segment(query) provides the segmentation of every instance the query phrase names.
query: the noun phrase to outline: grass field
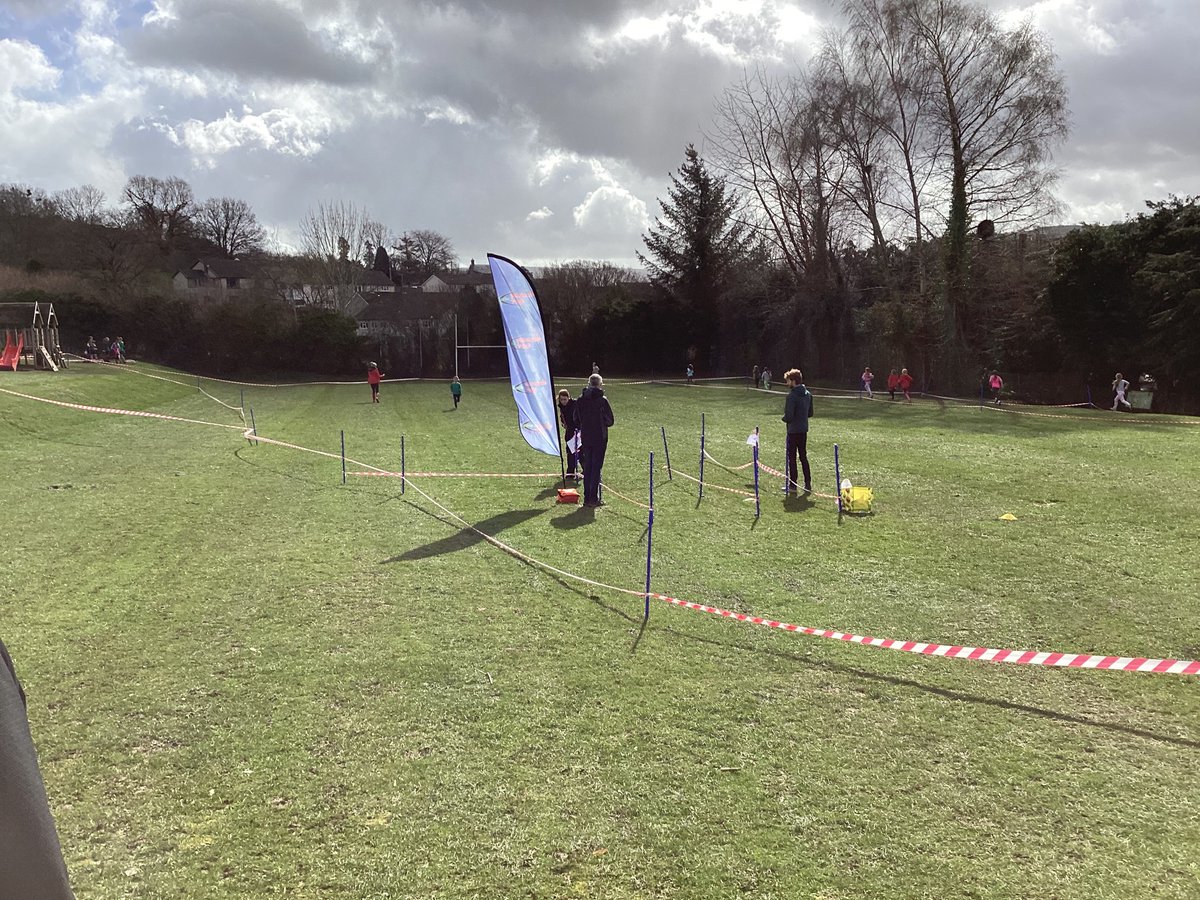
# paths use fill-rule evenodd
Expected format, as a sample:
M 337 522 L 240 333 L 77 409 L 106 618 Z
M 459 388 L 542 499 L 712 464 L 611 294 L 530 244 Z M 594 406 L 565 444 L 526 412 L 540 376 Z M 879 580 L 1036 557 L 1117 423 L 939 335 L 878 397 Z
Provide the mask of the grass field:
M 591 586 L 506 555 L 415 491 L 531 557 L 605 584 L 640 590 L 645 577 L 646 511 L 611 494 L 598 512 L 553 504 L 551 479 L 416 479 L 403 497 L 396 478 L 342 478 L 339 459 L 243 440 L 235 429 L 70 410 L 0 393 L 1 504 L 7 512 L 0 627 L 29 695 L 29 714 L 68 867 L 79 897 L 570 898 L 1200 897 L 1200 679 L 920 658 L 742 624 L 656 602 L 643 630 L 641 598 Z M 1199 657 L 1200 428 L 1165 419 L 1150 427 L 1094 410 L 1052 418 L 926 402 L 905 405 L 817 397 L 810 446 L 817 489 L 833 492 L 832 443 L 840 443 L 846 475 L 876 490 L 875 515 L 839 518 L 831 500 L 786 504 L 767 479 L 760 520 L 742 497 L 658 474 L 653 542 L 654 590 L 697 602 L 855 633 L 979 646 L 1190 659 Z M 260 435 L 336 454 L 343 429 L 349 457 L 395 470 L 403 433 L 408 471 L 552 472 L 559 464 L 524 447 L 506 383 L 466 383 L 463 407 L 453 412 L 446 383 L 385 384 L 375 407 L 365 385 L 245 389 Z M 780 467 L 783 396 L 725 388 L 610 384 L 615 416 L 604 480 L 618 492 L 645 501 L 649 451 L 660 464 L 665 425 L 675 468 L 696 475 L 702 411 L 711 455 L 734 466 L 747 461 L 746 434 L 762 425 L 765 462 Z M 187 376 L 137 364 L 125 370 L 76 366 L 60 374 L 4 373 L 0 387 L 45 398 L 239 424 Z M 204 390 L 236 407 L 240 389 L 205 381 Z M 748 479 L 707 466 L 714 484 L 744 489 Z

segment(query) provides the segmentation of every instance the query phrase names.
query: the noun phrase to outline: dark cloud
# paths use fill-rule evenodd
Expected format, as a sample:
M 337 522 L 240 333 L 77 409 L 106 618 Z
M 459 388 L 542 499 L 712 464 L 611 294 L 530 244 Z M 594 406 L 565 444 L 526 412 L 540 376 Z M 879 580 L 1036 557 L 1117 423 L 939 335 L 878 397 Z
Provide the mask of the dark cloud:
M 126 32 L 126 47 L 133 62 L 170 69 L 197 67 L 252 80 L 262 79 L 289 82 L 317 82 L 340 86 L 369 83 L 374 77 L 374 67 L 335 44 L 333 36 L 310 30 L 297 12 L 274 2 L 239 2 L 235 0 L 183 0 L 174 7 L 176 18 L 156 21 Z

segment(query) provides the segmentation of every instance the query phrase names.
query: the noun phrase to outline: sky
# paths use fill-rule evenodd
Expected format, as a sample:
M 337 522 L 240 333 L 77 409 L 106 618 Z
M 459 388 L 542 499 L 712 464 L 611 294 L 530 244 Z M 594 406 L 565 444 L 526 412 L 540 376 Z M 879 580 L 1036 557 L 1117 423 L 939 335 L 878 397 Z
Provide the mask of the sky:
M 0 0 L 0 181 L 54 191 L 91 183 L 115 206 L 130 175 L 181 176 L 201 199 L 226 196 L 247 201 L 280 247 L 297 247 L 300 220 L 321 202 L 350 202 L 395 232 L 423 228 L 447 235 L 464 263 L 495 251 L 530 266 L 583 258 L 632 265 L 689 142 L 703 152 L 718 96 L 749 67 L 761 65 L 783 72 L 802 69 L 838 16 L 833 0 L 112 0 Z M 1056 153 L 1063 223 L 1119 221 L 1144 209 L 1145 200 L 1200 193 L 1200 0 L 981 0 L 1006 24 L 1031 20 L 1052 41 L 1069 93 L 1072 133 Z

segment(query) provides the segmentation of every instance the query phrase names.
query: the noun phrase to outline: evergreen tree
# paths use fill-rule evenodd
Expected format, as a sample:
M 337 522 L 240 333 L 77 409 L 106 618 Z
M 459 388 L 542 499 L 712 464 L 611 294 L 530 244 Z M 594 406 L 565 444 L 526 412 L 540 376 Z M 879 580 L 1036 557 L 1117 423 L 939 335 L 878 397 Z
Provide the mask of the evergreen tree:
M 381 244 L 375 250 L 373 269 L 386 275 L 391 279 L 391 261 L 384 246 Z
M 734 285 L 738 264 L 748 253 L 752 240 L 747 224 L 737 218 L 737 204 L 726 188 L 725 180 L 712 174 L 692 144 L 686 146 L 684 162 L 672 179 L 668 200 L 659 200 L 662 212 L 643 239 L 648 255 L 638 254 L 653 283 L 683 310 L 684 321 L 681 325 L 694 352 L 695 363 L 709 370 L 719 360 L 716 344 L 720 307 Z

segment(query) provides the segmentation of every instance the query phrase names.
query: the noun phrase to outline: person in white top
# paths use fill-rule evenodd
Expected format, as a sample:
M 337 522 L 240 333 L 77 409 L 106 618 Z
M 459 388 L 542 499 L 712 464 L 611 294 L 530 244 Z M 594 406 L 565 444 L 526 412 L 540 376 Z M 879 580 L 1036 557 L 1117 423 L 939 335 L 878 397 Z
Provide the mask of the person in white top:
M 1117 410 L 1119 405 L 1123 405 L 1127 409 L 1132 409 L 1131 403 L 1126 398 L 1126 393 L 1129 387 L 1129 382 L 1123 378 L 1123 374 L 1117 371 L 1112 385 L 1115 395 L 1112 410 Z

